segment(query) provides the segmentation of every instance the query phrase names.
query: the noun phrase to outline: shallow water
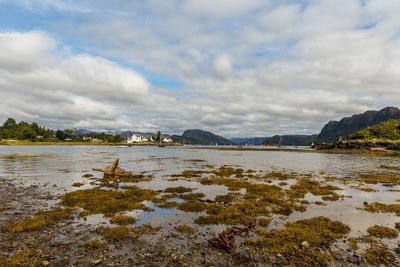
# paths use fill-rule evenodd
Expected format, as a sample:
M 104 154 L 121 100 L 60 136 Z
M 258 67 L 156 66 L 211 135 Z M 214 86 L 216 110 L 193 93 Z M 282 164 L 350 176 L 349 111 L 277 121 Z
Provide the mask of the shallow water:
M 101 168 L 112 163 L 114 159 L 118 157 L 122 168 L 135 173 L 143 172 L 154 175 L 154 179 L 148 182 L 139 182 L 138 187 L 158 190 L 162 190 L 168 187 L 183 186 L 196 189 L 192 192 L 202 192 L 206 194 L 206 199 L 213 199 L 217 195 L 223 195 L 229 192 L 224 186 L 204 186 L 194 181 L 167 181 L 172 174 L 178 174 L 185 170 L 192 169 L 204 169 L 206 164 L 215 165 L 216 168 L 225 165 L 260 171 L 281 171 L 313 174 L 317 175 L 321 172 L 325 172 L 329 176 L 343 177 L 376 172 L 399 173 L 399 171 L 381 169 L 380 165 L 399 166 L 400 158 L 389 156 L 369 156 L 353 154 L 331 154 L 277 151 L 226 151 L 199 149 L 187 147 L 137 147 L 123 148 L 107 146 L 0 146 L 0 176 L 14 181 L 19 184 L 26 185 L 38 185 L 46 191 L 58 194 L 77 189 L 71 186 L 75 182 L 82 182 L 86 184 L 79 189 L 91 188 L 90 179 L 82 178 L 83 174 L 89 173 L 99 177 L 103 174 L 90 170 L 94 167 Z M 357 236 L 365 233 L 368 227 L 375 224 L 393 227 L 395 222 L 400 220 L 395 214 L 385 214 L 371 213 L 356 209 L 362 206 L 364 201 L 373 202 L 396 203 L 395 199 L 400 199 L 400 193 L 392 192 L 387 192 L 387 188 L 380 185 L 371 185 L 367 187 L 379 189 L 379 192 L 363 192 L 338 184 L 343 190 L 337 193 L 353 197 L 333 202 L 327 202 L 329 206 L 310 205 L 305 213 L 296 212 L 289 216 L 288 220 L 294 220 L 319 216 L 325 216 L 344 222 L 352 228 L 352 235 Z M 154 208 L 153 204 L 149 203 L 155 210 L 151 212 L 135 211 L 128 213 L 140 219 L 138 224 L 149 223 L 168 227 L 171 221 L 175 224 L 187 222 L 191 224 L 199 214 L 183 212 L 175 209 L 168 209 Z M 108 224 L 108 220 L 97 215 L 87 217 L 86 223 L 94 224 L 103 223 Z M 269 228 L 281 227 L 286 218 L 280 221 L 278 217 Z M 211 231 L 220 231 L 224 226 L 210 226 L 206 228 Z M 320 200 L 320 197 L 308 196 L 313 201 Z

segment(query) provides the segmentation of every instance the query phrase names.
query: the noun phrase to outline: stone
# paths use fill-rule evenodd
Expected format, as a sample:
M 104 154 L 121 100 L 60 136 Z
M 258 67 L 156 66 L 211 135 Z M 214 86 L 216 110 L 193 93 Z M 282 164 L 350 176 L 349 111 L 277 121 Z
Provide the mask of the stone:
M 309 248 L 309 243 L 307 241 L 303 241 L 301 244 L 301 247 L 304 248 Z

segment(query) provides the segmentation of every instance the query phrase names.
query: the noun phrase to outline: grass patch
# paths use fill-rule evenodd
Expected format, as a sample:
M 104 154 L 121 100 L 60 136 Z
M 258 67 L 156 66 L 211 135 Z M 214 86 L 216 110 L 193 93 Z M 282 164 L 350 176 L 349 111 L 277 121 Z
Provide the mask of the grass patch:
M 134 217 L 133 217 L 125 215 L 114 215 L 110 221 L 110 223 L 114 224 L 123 225 L 128 225 L 133 224 L 138 220 Z
M 80 187 L 84 185 L 84 183 L 76 182 L 71 185 L 74 187 Z
M 394 238 L 398 237 L 398 232 L 394 229 L 382 226 L 376 225 L 369 227 L 367 230 L 368 233 L 372 236 L 380 238 Z

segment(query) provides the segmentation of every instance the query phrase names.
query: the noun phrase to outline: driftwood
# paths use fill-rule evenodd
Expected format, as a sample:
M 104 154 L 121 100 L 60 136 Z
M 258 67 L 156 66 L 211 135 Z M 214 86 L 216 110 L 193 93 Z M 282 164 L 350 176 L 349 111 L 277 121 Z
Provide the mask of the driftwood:
M 243 232 L 247 232 L 255 227 L 257 223 L 256 219 L 254 219 L 248 226 L 242 227 L 231 227 L 227 229 L 218 235 L 208 240 L 209 243 L 218 248 L 223 249 L 230 253 L 235 253 L 236 251 L 235 239 L 235 235 L 239 234 Z
M 116 176 L 114 175 L 121 175 L 125 173 L 126 173 L 126 171 L 118 166 L 119 160 L 119 158 L 117 158 L 113 163 L 111 166 L 107 166 L 103 169 L 96 168 L 92 168 L 92 170 L 102 172 L 104 173 L 103 178 L 112 178 Z

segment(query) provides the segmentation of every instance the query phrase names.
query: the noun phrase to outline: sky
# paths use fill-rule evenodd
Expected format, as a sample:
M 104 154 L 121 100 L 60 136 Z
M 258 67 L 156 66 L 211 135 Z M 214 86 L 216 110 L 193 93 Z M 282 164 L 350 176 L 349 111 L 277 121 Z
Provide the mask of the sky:
M 326 122 L 350 115 L 389 106 L 400 106 L 400 1 L 396 0 L 177 0 L 78 0 L 0 0 L 0 122 L 10 117 L 29 122 L 35 121 L 51 129 L 80 128 L 95 130 L 126 130 L 180 134 L 186 129 L 203 129 L 228 137 L 271 136 L 277 134 L 317 134 Z

